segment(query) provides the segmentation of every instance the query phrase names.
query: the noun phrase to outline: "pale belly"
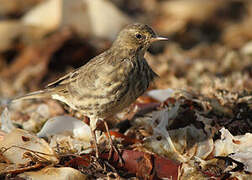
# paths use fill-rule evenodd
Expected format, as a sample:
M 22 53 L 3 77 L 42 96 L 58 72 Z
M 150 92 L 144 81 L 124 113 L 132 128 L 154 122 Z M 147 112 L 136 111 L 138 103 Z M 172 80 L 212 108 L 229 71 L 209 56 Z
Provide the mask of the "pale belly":
M 129 106 L 140 96 L 145 92 L 148 87 L 149 83 L 145 80 L 141 80 L 139 79 L 136 83 L 129 85 L 125 85 L 123 88 L 124 90 L 114 94 L 115 95 L 108 96 L 108 101 L 104 103 L 101 102 L 99 108 L 97 109 L 93 109 L 93 113 L 94 111 L 99 117 L 104 118 L 115 114 L 122 111 L 125 108 Z
M 88 116 L 92 116 L 96 117 L 101 118 L 103 119 L 122 111 L 123 109 L 127 107 L 135 101 L 138 97 L 144 93 L 148 86 L 145 81 L 139 81 L 139 83 L 135 83 L 130 85 L 128 84 L 124 84 L 121 89 L 120 89 L 116 92 L 113 94 L 110 93 L 105 96 L 106 98 L 87 99 L 83 99 L 84 103 L 80 103 L 83 105 L 72 107 L 73 108 L 80 111 L 85 115 Z

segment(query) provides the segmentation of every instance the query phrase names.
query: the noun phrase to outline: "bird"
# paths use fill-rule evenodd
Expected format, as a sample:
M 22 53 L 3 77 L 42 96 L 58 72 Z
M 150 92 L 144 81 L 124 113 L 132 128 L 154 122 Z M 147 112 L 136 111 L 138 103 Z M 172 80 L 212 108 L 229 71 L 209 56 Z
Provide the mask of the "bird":
M 105 120 L 108 117 L 114 115 L 130 105 L 140 96 L 146 91 L 150 83 L 158 76 L 151 68 L 144 57 L 145 53 L 152 43 L 161 40 L 168 40 L 168 38 L 162 37 L 157 35 L 150 26 L 140 23 L 134 23 L 128 25 L 121 30 L 109 49 L 93 58 L 86 64 L 69 73 L 46 86 L 45 89 L 26 94 L 26 95 L 13 99 L 13 102 L 20 100 L 42 98 L 50 98 L 58 100 L 66 104 L 71 108 L 80 112 L 90 118 L 90 126 L 95 147 L 97 159 L 99 156 L 98 146 L 95 133 L 98 120 L 103 121 L 110 140 L 111 147 L 113 147 L 112 140 L 110 136 L 108 126 Z

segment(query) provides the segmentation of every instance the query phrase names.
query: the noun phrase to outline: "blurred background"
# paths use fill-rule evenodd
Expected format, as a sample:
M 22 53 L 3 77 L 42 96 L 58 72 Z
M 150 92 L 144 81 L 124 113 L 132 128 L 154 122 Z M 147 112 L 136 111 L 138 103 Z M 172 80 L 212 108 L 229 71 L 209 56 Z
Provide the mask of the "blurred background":
M 217 1 L 195 0 L 178 0 L 174 1 L 164 0 L 46 0 L 0 0 L 0 99 L 11 97 L 42 88 L 48 83 L 73 69 L 85 64 L 88 60 L 109 48 L 121 28 L 132 22 L 140 22 L 148 24 L 160 35 L 169 37 L 170 41 L 153 44 L 146 55 L 150 65 L 160 77 L 152 88 L 163 89 L 167 88 L 180 89 L 188 89 L 205 94 L 221 89 L 232 91 L 252 90 L 252 1 Z
M 168 37 L 169 41 L 154 43 L 145 55 L 150 66 L 160 76 L 150 88 L 159 90 L 151 91 L 140 97 L 125 111 L 107 119 L 114 140 L 119 139 L 116 143 L 118 148 L 126 151 L 134 149 L 143 152 L 153 152 L 138 159 L 134 152 L 124 157 L 134 157 L 127 162 L 134 162 L 137 158 L 137 165 L 125 165 L 136 168 L 133 173 L 139 176 L 155 178 L 158 173 L 163 174 L 168 172 L 167 180 L 178 175 L 170 176 L 170 171 L 181 174 L 182 179 L 251 179 L 252 165 L 252 147 L 251 143 L 252 121 L 252 0 L 131 0 L 0 0 L 0 144 L 1 150 L 0 179 L 14 179 L 17 174 L 27 170 L 32 173 L 32 168 L 38 172 L 41 179 L 50 171 L 37 171 L 44 166 L 54 167 L 71 166 L 90 176 L 97 176 L 104 172 L 107 179 L 111 174 L 120 179 L 114 172 L 121 172 L 122 166 L 117 169 L 113 167 L 98 169 L 107 163 L 99 160 L 99 165 L 89 165 L 85 171 L 87 156 L 81 160 L 79 155 L 90 148 L 89 126 L 79 120 L 89 121 L 79 112 L 72 111 L 67 105 L 51 99 L 26 101 L 9 104 L 11 98 L 44 88 L 48 84 L 68 72 L 85 64 L 92 58 L 110 47 L 119 31 L 128 24 L 135 22 L 147 23 L 161 36 Z M 46 137 L 50 146 L 44 141 L 40 141 L 28 132 L 38 133 L 39 137 Z M 159 157 L 168 157 L 178 162 L 170 165 Z M 111 148 L 105 141 L 100 143 L 101 151 Z M 10 152 L 10 158 L 3 154 L 13 147 L 19 147 Z M 68 173 L 73 177 L 73 171 L 63 171 L 64 179 Z M 59 160 L 45 160 L 44 156 Z M 14 130 L 18 126 L 26 131 Z M 59 180 L 57 170 L 52 170 Z M 159 167 L 157 159 L 162 162 Z M 55 156 L 50 154 L 55 150 Z M 32 143 L 36 148 L 32 149 Z

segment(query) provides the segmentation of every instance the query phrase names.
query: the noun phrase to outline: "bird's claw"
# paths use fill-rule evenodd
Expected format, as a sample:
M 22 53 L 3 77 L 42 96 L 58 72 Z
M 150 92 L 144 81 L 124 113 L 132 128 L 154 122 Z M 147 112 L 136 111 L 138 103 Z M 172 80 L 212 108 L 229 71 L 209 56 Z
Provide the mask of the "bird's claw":
M 114 158 L 113 153 L 115 152 L 117 154 L 119 163 L 122 167 L 124 165 L 124 161 L 121 154 L 120 150 L 118 150 L 118 148 L 112 144 L 110 149 L 109 152 L 108 160 L 112 160 L 110 159 L 114 160 L 113 156 Z

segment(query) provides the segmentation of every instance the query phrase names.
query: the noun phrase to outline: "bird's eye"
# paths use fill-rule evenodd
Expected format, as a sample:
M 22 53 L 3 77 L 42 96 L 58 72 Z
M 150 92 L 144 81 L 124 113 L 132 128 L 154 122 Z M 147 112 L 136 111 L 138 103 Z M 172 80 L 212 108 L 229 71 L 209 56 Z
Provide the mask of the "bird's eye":
M 142 35 L 138 33 L 137 35 L 136 33 L 136 38 L 141 39 L 142 37 Z

